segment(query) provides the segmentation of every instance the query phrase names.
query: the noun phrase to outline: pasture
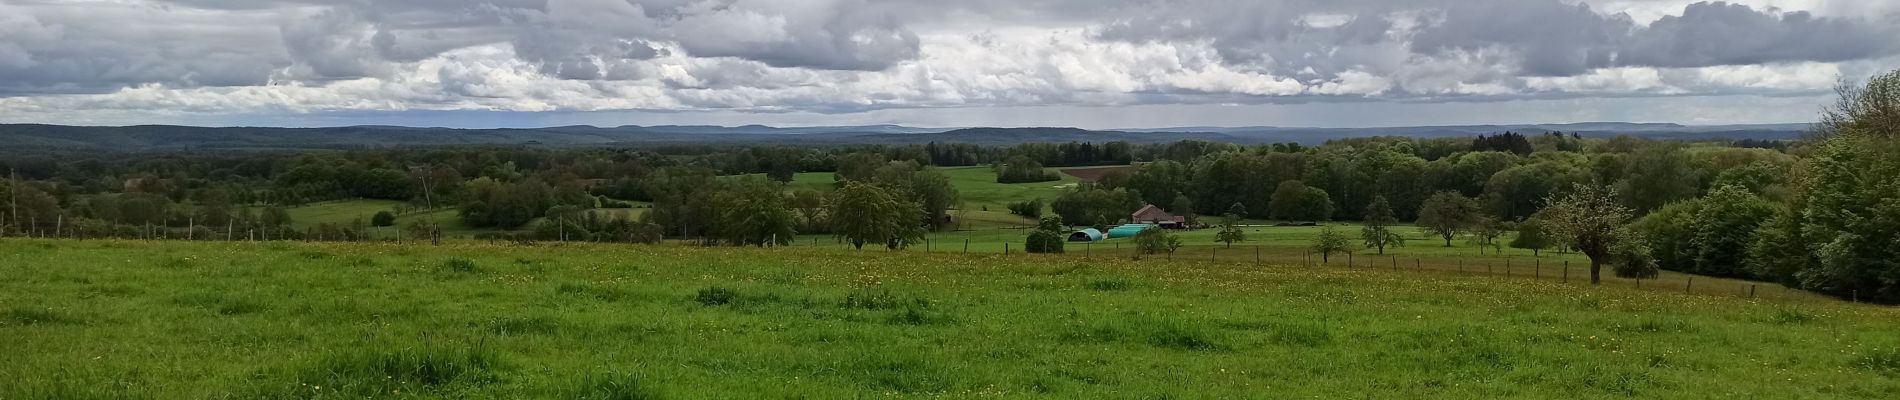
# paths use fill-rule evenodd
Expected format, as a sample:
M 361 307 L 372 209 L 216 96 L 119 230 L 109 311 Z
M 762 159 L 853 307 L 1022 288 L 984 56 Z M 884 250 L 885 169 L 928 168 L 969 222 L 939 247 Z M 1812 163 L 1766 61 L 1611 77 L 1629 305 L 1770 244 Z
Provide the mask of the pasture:
M 1339 398 L 1894 398 L 1900 395 L 1900 310 L 1805 298 L 1757 299 L 1437 272 L 1176 259 L 863 251 L 816 248 L 739 249 L 568 243 L 528 247 L 459 242 L 442 247 L 372 243 L 57 241 L 10 239 L 0 241 L 0 398 L 786 398 L 1033 398 Z

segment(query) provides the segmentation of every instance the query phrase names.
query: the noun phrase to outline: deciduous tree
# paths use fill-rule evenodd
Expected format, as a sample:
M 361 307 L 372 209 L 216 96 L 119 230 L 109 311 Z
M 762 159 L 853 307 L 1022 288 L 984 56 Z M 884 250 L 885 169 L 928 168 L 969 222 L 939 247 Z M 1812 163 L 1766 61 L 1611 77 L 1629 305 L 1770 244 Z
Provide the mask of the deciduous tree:
M 1402 247 L 1405 241 L 1404 237 L 1393 230 L 1393 226 L 1397 224 L 1397 220 L 1390 205 L 1383 196 L 1376 196 L 1368 206 L 1365 212 L 1361 235 L 1366 247 L 1376 249 L 1381 256 L 1387 247 Z

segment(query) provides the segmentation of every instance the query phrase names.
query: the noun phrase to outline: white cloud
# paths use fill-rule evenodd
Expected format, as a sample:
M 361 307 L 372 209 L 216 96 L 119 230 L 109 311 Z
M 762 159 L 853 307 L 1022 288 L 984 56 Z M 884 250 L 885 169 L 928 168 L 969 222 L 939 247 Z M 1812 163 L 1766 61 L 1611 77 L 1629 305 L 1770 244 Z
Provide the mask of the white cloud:
M 1812 10 L 1823 19 L 1843 16 L 1843 10 L 1890 12 L 1896 9 L 1817 0 L 1749 0 L 1750 9 L 1701 5 L 1699 18 L 1679 18 L 1690 4 L 1672 0 L 1602 0 L 1582 9 L 1552 0 L 1387 2 L 1367 0 L 990 1 L 750 0 L 495 0 L 477 5 L 445 0 L 415 0 L 319 6 L 296 0 L 128 0 L 108 2 L 0 1 L 0 120 L 145 111 L 220 114 L 446 110 L 561 112 L 629 110 L 841 113 L 967 107 L 1298 104 L 1317 101 L 1392 102 L 1723 95 L 1805 96 L 1824 92 L 1840 77 L 1900 66 L 1889 40 L 1867 40 L 1866 32 L 1894 31 L 1872 15 L 1810 23 L 1781 11 Z M 1828 45 L 1792 50 L 1697 41 L 1693 57 L 1652 52 L 1698 34 L 1752 27 L 1749 38 L 1798 45 L 1820 33 L 1838 33 Z M 1626 31 L 1649 36 L 1619 39 L 1593 34 Z

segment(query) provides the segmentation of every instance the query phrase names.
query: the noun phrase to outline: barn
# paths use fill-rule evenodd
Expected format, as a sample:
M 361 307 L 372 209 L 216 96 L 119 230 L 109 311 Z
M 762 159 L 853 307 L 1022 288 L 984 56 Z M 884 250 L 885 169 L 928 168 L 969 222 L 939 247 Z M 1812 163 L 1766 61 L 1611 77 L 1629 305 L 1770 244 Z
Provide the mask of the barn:
M 1152 204 L 1148 204 L 1131 214 L 1130 221 L 1137 224 L 1151 224 L 1158 225 L 1166 229 L 1182 229 L 1186 228 L 1186 218 L 1181 216 L 1174 216 L 1159 207 Z
M 1072 233 L 1068 238 L 1068 242 L 1091 242 L 1101 240 L 1105 238 L 1103 233 L 1097 229 L 1089 228 Z
M 1154 226 L 1149 224 L 1125 224 L 1111 229 L 1104 237 L 1112 239 L 1115 238 L 1134 237 L 1140 232 Z

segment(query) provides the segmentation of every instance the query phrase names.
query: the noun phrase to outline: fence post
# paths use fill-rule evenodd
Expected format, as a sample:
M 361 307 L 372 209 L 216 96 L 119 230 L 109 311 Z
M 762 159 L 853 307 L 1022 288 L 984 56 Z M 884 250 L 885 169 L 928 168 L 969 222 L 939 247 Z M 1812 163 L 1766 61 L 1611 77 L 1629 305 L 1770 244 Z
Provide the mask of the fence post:
M 1415 270 L 1419 270 L 1422 271 L 1422 260 L 1418 258 L 1415 258 Z
M 1004 254 L 1006 255 L 1010 254 L 1010 243 L 1005 242 L 1005 250 Z
M 963 251 L 966 255 L 969 251 L 969 240 L 967 237 L 964 242 Z
M 1391 257 L 1391 265 L 1394 271 L 1397 271 L 1398 269 L 1396 261 L 1396 255 L 1392 256 Z
M 1537 259 L 1539 260 L 1534 260 L 1534 278 L 1541 279 L 1541 259 Z
M 1176 249 L 1170 249 L 1170 250 L 1166 257 L 1166 260 L 1170 262 L 1172 261 L 1172 255 L 1174 254 L 1175 250 Z
M 1255 265 L 1257 266 L 1261 264 L 1260 248 L 1257 244 L 1255 247 L 1254 245 L 1255 253 Z
M 1749 287 L 1749 298 L 1755 298 L 1756 294 L 1756 285 L 1752 283 Z
M 1353 253 L 1349 251 L 1347 254 L 1348 256 L 1348 267 L 1349 269 L 1355 266 L 1353 259 Z
M 1506 267 L 1505 274 L 1507 277 L 1510 276 L 1511 272 L 1511 268 L 1512 266 L 1511 261 L 1508 257 L 1506 260 Z
M 1210 263 L 1217 262 L 1217 256 L 1219 248 L 1212 248 L 1210 254 Z
M 1566 259 L 1563 264 L 1563 282 L 1567 284 L 1568 271 L 1568 267 L 1569 263 Z
M 1686 282 L 1685 287 L 1685 294 L 1692 294 L 1693 277 L 1689 277 Z

